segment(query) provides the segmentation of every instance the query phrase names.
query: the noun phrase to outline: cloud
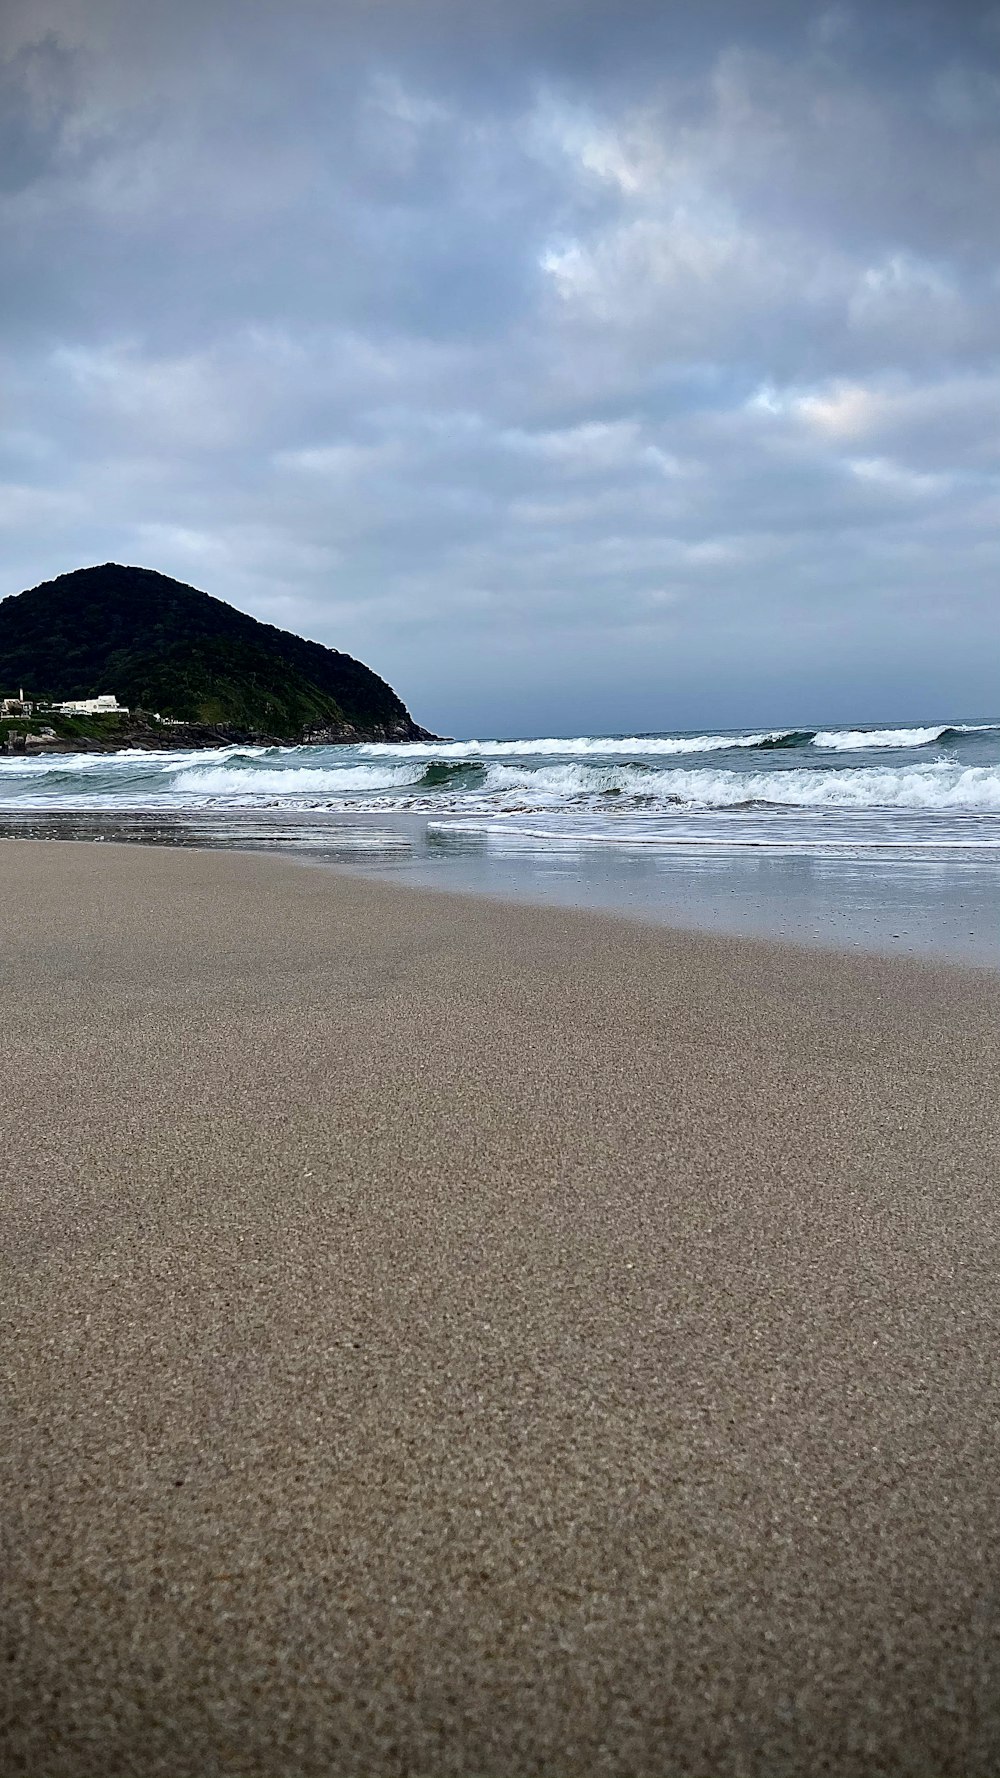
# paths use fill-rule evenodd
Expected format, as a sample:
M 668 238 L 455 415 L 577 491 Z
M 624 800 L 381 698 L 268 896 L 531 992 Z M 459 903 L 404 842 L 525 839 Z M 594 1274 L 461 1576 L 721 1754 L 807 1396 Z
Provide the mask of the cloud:
M 9 591 L 86 560 L 141 559 L 257 612 L 359 653 L 395 680 L 423 719 L 445 728 L 782 720 L 791 712 L 862 718 L 861 694 L 898 709 L 988 703 L 997 630 L 998 398 L 1000 394 L 998 49 L 987 6 L 642 5 L 569 0 L 501 8 L 296 0 L 280 11 L 253 0 L 161 9 L 104 0 L 11 0 L 0 23 L 5 277 L 0 295 L 0 513 Z

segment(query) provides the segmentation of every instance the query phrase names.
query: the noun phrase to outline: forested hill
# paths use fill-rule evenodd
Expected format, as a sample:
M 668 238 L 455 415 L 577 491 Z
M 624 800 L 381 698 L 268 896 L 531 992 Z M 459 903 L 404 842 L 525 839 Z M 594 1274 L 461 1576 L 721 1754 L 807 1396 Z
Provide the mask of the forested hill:
M 10 695 L 22 687 L 30 700 L 57 701 L 114 693 L 122 704 L 186 723 L 211 725 L 273 740 L 417 739 L 425 736 L 390 686 L 362 663 L 348 655 L 261 622 L 207 594 L 150 569 L 109 564 L 76 570 L 0 602 L 0 695 Z

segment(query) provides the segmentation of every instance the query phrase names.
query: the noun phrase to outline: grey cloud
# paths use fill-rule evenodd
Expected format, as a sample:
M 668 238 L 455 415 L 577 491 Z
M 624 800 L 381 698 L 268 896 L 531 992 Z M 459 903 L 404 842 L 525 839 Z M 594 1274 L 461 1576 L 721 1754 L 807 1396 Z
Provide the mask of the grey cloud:
M 488 7 L 217 3 L 189 11 L 95 0 L 13 0 L 0 29 L 0 142 L 9 144 L 0 215 L 8 256 L 0 336 L 0 510 L 10 591 L 85 560 L 139 559 L 365 656 L 396 681 L 424 720 L 450 729 L 615 725 L 867 715 L 984 708 L 991 697 L 998 555 L 999 33 L 987 7 L 601 4 L 584 0 Z

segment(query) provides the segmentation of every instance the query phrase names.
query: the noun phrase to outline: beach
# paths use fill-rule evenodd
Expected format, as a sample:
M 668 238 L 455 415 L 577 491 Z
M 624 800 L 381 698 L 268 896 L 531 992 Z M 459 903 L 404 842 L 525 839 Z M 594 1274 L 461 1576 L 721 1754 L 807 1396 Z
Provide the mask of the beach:
M 987 970 L 797 948 L 384 884 L 285 859 L 154 847 L 13 840 L 0 843 L 4 990 L 4 1396 L 0 1470 L 5 1525 L 1 1771 L 41 1778 L 277 1774 L 981 1774 L 1000 1771 L 1000 1094 L 1000 975 Z
M 0 759 L 0 838 L 84 839 L 276 852 L 425 888 L 578 908 L 701 932 L 932 959 L 1000 970 L 1000 723 L 994 720 L 883 726 L 446 740 L 300 747 L 235 744 L 208 752 L 187 747 Z

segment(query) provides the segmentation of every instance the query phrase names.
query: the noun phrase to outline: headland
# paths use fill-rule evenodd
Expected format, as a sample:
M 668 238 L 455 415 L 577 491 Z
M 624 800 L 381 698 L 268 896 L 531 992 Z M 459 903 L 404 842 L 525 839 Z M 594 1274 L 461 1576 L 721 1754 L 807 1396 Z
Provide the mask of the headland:
M 188 748 L 240 743 L 264 745 L 434 739 L 412 719 L 401 699 L 377 673 L 350 655 L 260 621 L 201 590 L 144 567 L 107 563 L 75 570 L 0 602 L 0 749 L 10 752 Z

